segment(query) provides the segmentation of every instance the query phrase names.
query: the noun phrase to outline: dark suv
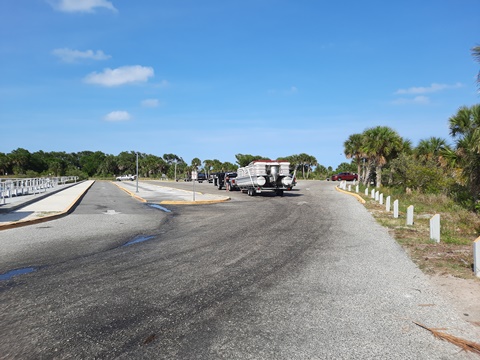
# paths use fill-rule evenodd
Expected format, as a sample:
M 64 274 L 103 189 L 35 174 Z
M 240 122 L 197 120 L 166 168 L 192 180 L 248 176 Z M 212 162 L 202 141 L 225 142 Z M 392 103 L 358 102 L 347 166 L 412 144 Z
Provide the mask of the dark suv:
M 213 181 L 215 186 L 220 190 L 224 187 L 226 186 L 225 181 L 228 181 L 230 190 L 238 190 L 236 183 L 237 172 L 220 172 L 215 174 L 214 181 Z
M 332 181 L 343 181 L 341 180 L 349 181 L 358 180 L 358 174 L 354 173 L 346 172 L 341 172 L 341 173 L 334 175 L 331 178 Z

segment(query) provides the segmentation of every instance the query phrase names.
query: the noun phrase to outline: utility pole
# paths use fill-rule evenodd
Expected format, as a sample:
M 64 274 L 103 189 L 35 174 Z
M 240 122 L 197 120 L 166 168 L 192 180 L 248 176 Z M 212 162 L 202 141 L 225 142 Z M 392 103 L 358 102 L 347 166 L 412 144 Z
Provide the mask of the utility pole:
M 136 152 L 136 191 L 138 194 L 138 152 Z

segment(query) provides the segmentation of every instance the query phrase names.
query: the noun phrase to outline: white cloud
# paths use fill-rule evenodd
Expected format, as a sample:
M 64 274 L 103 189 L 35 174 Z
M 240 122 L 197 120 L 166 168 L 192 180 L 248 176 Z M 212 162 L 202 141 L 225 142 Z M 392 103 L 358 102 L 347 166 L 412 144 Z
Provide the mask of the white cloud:
M 157 107 L 161 104 L 160 103 L 158 99 L 146 99 L 142 101 L 141 104 L 144 107 L 149 107 L 154 108 L 152 107 Z
M 431 102 L 430 101 L 429 97 L 421 95 L 420 95 L 413 98 L 400 98 L 393 101 L 392 100 L 392 104 L 398 105 L 407 104 L 428 104 Z
M 166 80 L 162 80 L 161 82 L 155 85 L 156 87 L 161 88 L 166 88 L 170 86 L 170 83 Z
M 460 83 L 457 83 L 453 85 L 442 84 L 432 83 L 430 86 L 426 87 L 411 87 L 407 89 L 400 89 L 395 92 L 395 94 L 420 94 L 431 93 L 453 88 L 458 88 L 464 86 Z
M 425 96 L 417 96 L 412 99 L 413 104 L 414 103 L 421 104 L 426 104 L 430 103 L 430 101 L 429 97 Z
M 105 8 L 112 11 L 116 12 L 118 11 L 113 5 L 110 1 L 104 0 L 48 0 L 49 3 L 57 10 L 64 12 L 94 12 L 94 8 Z
M 121 67 L 114 69 L 106 68 L 102 73 L 98 73 L 94 72 L 86 76 L 87 77 L 83 80 L 88 83 L 100 85 L 110 87 L 118 86 L 128 84 L 148 81 L 148 78 L 154 76 L 154 72 L 153 68 L 138 65 L 134 66 L 127 66 Z
M 112 111 L 104 117 L 104 120 L 112 122 L 127 121 L 131 119 L 131 115 L 126 111 Z
M 111 58 L 111 55 L 106 55 L 103 51 L 99 50 L 95 51 L 90 50 L 82 51 L 66 48 L 60 48 L 52 50 L 52 54 L 59 57 L 63 62 L 72 63 L 77 62 L 75 61 L 84 59 L 101 60 L 105 60 Z

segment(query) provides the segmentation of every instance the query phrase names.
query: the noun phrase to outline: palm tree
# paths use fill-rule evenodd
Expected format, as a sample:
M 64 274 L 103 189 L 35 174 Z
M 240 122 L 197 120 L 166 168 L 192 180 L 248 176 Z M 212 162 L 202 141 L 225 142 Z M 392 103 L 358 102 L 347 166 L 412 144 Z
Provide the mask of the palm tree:
M 7 172 L 8 174 L 8 167 L 10 164 L 10 160 L 6 153 L 1 153 L 0 151 L 0 171 L 4 176 Z
M 248 154 L 237 154 L 235 155 L 236 159 L 236 163 L 237 163 L 239 167 L 243 167 L 248 165 L 251 162 L 255 160 L 267 159 L 269 159 L 258 155 L 256 156 Z
M 239 167 L 229 162 L 223 162 L 221 166 L 221 171 L 233 171 Z
M 121 174 L 131 173 L 129 174 L 135 173 L 136 163 L 136 158 L 137 156 L 135 151 L 129 151 L 131 152 L 123 151 L 117 155 L 116 159 L 119 170 Z
M 222 169 L 222 163 L 221 161 L 217 159 L 213 159 L 212 162 L 212 171 L 216 172 L 220 172 Z
M 476 46 L 471 49 L 472 53 L 473 56 L 476 61 L 480 63 L 480 46 Z M 477 82 L 479 86 L 479 92 L 480 90 L 480 70 L 477 76 Z
M 185 163 L 184 160 L 180 157 L 174 154 L 165 154 L 164 153 L 163 158 L 169 166 L 170 165 L 174 164 L 174 178 L 177 182 L 177 166 L 181 164 L 182 166 L 182 168 Z
M 480 131 L 480 103 L 471 107 L 463 106 L 459 108 L 456 115 L 450 117 L 449 121 L 450 133 L 454 138 L 459 135 L 464 135 L 472 132 L 476 132 Z
M 364 138 L 364 145 L 362 150 L 369 160 L 369 164 L 374 165 L 376 173 L 376 186 L 381 188 L 382 184 L 381 182 L 382 176 L 382 169 L 387 163 L 392 154 L 396 154 L 401 151 L 404 144 L 403 140 L 395 130 L 385 126 L 377 126 L 377 127 L 366 129 L 363 134 Z
M 442 138 L 434 137 L 429 138 L 420 140 L 419 144 L 415 149 L 415 153 L 418 158 L 425 161 L 432 160 L 436 160 L 438 161 L 441 155 L 443 150 L 448 146 L 446 140 Z
M 16 148 L 18 149 L 12 151 L 9 155 L 10 161 L 13 166 L 13 170 L 15 174 L 25 174 L 28 169 L 29 171 L 29 165 L 31 157 L 31 153 L 27 150 L 23 148 Z
M 450 117 L 449 121 L 450 133 L 456 140 L 456 162 L 461 166 L 463 178 L 464 178 L 475 203 L 478 202 L 480 190 L 480 103 L 469 108 L 465 106 L 461 107 L 454 116 Z
M 198 158 L 193 158 L 191 164 L 192 167 L 198 168 L 201 164 L 202 163 L 200 159 Z
M 361 174 L 361 165 L 362 161 L 365 157 L 362 151 L 363 139 L 364 139 L 362 134 L 352 134 L 344 143 L 344 152 L 345 156 L 349 159 L 354 159 L 355 163 L 357 166 L 357 174 Z M 362 178 L 363 176 L 366 174 L 362 174 Z
M 160 174 L 161 174 L 165 167 L 165 161 L 161 158 L 157 156 L 149 154 L 144 155 L 141 160 L 140 166 L 144 175 L 144 177 L 149 177 L 153 175 Z
M 210 172 L 214 164 L 213 160 L 204 160 L 203 162 L 205 171 L 206 173 L 207 179 L 209 178 Z
M 296 158 L 298 166 L 300 166 L 302 170 L 302 176 L 304 180 L 305 178 L 305 169 L 309 161 L 309 157 L 307 154 L 303 153 L 296 155 Z
M 103 176 L 114 176 L 117 172 L 118 167 L 117 164 L 116 157 L 113 155 L 107 155 L 103 161 L 99 166 L 97 172 L 99 174 Z

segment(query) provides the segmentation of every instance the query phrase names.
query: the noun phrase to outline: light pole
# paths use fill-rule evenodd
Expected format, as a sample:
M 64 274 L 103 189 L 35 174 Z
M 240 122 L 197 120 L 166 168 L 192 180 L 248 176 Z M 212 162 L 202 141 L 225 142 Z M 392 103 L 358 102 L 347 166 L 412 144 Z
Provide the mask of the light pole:
M 138 152 L 136 152 L 136 191 L 138 194 Z

